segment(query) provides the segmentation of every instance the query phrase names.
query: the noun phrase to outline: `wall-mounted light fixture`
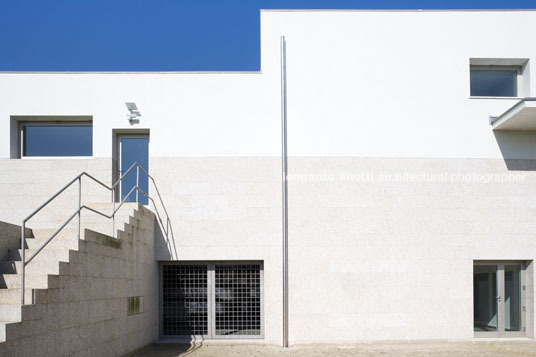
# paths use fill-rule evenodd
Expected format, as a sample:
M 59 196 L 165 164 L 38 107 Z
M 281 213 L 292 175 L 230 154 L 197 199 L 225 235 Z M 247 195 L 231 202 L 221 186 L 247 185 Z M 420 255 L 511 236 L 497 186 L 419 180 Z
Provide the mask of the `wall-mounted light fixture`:
M 129 114 L 127 114 L 127 117 L 131 125 L 135 124 L 139 124 L 140 120 L 137 118 L 141 117 L 141 114 L 138 109 L 135 103 L 133 102 L 126 102 L 127 109 L 129 110 Z

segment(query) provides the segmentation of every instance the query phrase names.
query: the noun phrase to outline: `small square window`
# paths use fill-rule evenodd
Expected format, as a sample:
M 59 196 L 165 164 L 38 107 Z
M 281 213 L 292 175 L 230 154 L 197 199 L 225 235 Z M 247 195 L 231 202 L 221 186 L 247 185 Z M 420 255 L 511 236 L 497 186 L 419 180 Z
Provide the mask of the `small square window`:
M 471 66 L 470 74 L 471 96 L 507 97 L 518 97 L 518 77 L 520 72 L 518 68 L 514 67 L 486 66 Z
M 62 122 L 56 123 L 34 122 L 25 122 L 20 124 L 21 136 L 21 157 L 42 157 L 65 156 L 92 156 L 92 124 L 85 122 Z

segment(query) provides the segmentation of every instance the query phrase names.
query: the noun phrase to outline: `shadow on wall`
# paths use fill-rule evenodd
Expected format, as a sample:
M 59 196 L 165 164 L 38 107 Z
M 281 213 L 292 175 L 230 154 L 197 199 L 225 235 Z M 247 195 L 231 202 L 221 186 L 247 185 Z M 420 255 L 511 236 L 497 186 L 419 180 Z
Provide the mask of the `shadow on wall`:
M 495 131 L 494 134 L 508 170 L 515 171 L 536 171 L 536 131 Z
M 166 235 L 161 224 L 160 224 L 158 219 L 155 219 L 155 259 L 160 260 L 174 260 L 178 259 L 178 255 L 173 232 L 170 224 L 168 227 L 168 238 L 166 238 Z
M 194 339 L 189 343 L 186 342 L 182 343 L 155 343 L 127 356 L 132 357 L 182 357 L 187 356 L 191 354 L 197 350 L 202 347 L 202 343 L 196 343 Z

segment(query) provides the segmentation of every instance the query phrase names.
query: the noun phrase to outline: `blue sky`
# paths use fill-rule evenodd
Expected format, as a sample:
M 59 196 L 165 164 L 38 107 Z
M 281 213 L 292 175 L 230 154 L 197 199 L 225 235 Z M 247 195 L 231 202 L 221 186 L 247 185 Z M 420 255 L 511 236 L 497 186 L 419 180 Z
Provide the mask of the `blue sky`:
M 421 1 L 409 0 L 365 0 L 361 1 L 339 0 L 272 0 L 223 0 L 217 1 L 199 0 L 0 0 L 0 71 L 161 71 L 258 70 L 260 66 L 260 46 L 259 9 L 281 8 L 378 9 L 487 9 L 536 8 L 536 0 Z

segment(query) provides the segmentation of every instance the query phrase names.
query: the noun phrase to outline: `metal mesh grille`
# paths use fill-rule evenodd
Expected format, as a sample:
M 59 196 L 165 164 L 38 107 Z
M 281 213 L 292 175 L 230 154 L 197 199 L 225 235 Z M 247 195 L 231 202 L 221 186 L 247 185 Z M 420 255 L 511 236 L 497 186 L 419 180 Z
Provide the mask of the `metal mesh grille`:
M 208 335 L 207 291 L 207 265 L 198 266 L 190 265 L 163 265 L 163 334 L 173 336 L 196 335 Z
M 215 265 L 215 331 L 216 335 L 260 335 L 261 331 L 261 296 L 260 265 L 256 264 L 247 264 L 242 265 Z

